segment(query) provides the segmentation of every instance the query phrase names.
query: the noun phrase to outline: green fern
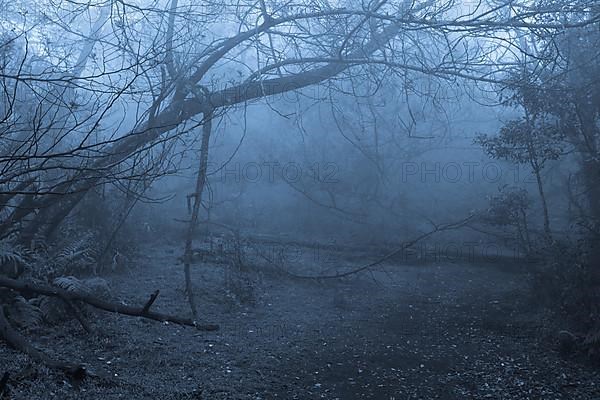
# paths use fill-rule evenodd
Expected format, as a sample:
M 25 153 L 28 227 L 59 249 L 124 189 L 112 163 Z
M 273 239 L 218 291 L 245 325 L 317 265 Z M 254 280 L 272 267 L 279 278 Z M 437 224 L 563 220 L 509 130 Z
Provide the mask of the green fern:
M 35 267 L 30 275 L 45 280 L 60 276 L 70 274 L 76 274 L 82 272 L 88 272 L 96 265 L 97 247 L 95 236 L 92 232 L 87 232 L 82 235 L 80 233 L 75 240 L 75 233 L 71 233 L 63 235 L 63 240 L 57 243 L 50 245 L 43 243 L 43 245 L 37 247 L 38 250 L 35 255 Z
M 36 299 L 36 303 L 40 309 L 42 314 L 43 319 L 51 325 L 60 323 L 69 319 L 70 315 L 69 311 L 66 306 L 66 303 L 60 299 L 55 297 L 41 297 Z
M 29 251 L 22 246 L 11 243 L 10 239 L 3 240 L 0 240 L 0 264 L 2 272 L 8 273 L 10 268 L 12 273 L 16 275 L 19 273 L 19 267 L 29 266 L 29 259 L 31 255 Z
M 53 285 L 54 285 L 66 291 L 84 294 L 88 293 L 89 289 L 82 281 L 77 278 L 73 276 L 64 276 L 56 278 L 52 281 Z
M 26 329 L 32 329 L 40 326 L 44 318 L 42 311 L 35 301 L 37 299 L 28 300 L 21 296 L 16 296 L 13 302 L 9 307 L 9 314 L 12 321 L 19 326 Z
M 90 295 L 103 298 L 111 298 L 110 289 L 106 280 L 99 278 L 79 279 L 73 276 L 65 276 L 56 278 L 51 282 L 56 286 L 64 290 L 81 294 Z
M 53 260 L 57 265 L 65 267 L 72 266 L 77 266 L 86 267 L 90 265 L 94 262 L 94 258 L 96 254 L 94 242 L 92 234 L 88 232 L 76 240 L 74 240 L 62 247 L 56 254 Z

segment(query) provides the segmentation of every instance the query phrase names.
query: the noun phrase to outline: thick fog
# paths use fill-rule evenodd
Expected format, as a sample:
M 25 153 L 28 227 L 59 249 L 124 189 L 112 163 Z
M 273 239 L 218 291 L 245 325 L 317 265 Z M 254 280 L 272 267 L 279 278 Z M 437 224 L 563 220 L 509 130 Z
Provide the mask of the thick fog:
M 600 3 L 594 1 L 466 1 L 191 1 L 185 0 L 95 1 L 52 0 L 0 2 L 0 398 L 25 399 L 131 398 L 136 399 L 593 399 L 600 396 L 596 366 L 600 349 L 598 247 L 600 208 Z

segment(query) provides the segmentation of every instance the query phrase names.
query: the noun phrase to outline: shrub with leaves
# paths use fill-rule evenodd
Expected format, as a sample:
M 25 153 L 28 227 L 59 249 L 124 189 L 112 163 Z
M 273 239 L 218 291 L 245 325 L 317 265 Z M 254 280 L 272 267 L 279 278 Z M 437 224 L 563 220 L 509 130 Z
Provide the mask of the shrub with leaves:
M 530 202 L 528 192 L 523 188 L 504 186 L 499 188 L 498 194 L 490 197 L 487 212 L 483 219 L 488 224 L 511 229 L 516 233 L 518 240 L 517 244 L 523 248 L 528 254 L 533 250 L 528 219 L 528 210 L 530 206 Z
M 518 164 L 529 165 L 536 179 L 538 192 L 542 207 L 545 236 L 548 240 L 552 240 L 549 211 L 545 193 L 542 173 L 549 161 L 558 160 L 565 151 L 565 139 L 563 130 L 551 120 L 541 118 L 537 118 L 536 114 L 527 114 L 525 118 L 507 122 L 496 136 L 480 135 L 475 139 L 475 143 L 479 144 L 489 156 L 495 159 L 508 161 Z
M 498 136 L 479 135 L 475 140 L 486 152 L 491 158 L 510 161 L 519 164 L 528 164 L 535 170 L 541 170 L 548 161 L 559 159 L 565 150 L 564 134 L 556 125 L 543 120 L 532 121 L 525 119 L 520 119 L 507 122 L 500 130 Z
M 595 266 L 589 262 L 588 251 L 590 244 L 584 239 L 573 241 L 565 239 L 555 241 L 553 246 L 541 249 L 542 261 L 533 272 L 533 293 L 536 303 L 552 312 L 556 319 L 557 331 L 567 329 L 569 336 L 575 338 L 569 347 L 570 352 L 577 351 L 582 352 L 595 359 L 600 359 L 600 282 L 595 281 Z
M 4 239 L 0 241 L 0 274 L 15 277 L 21 274 L 26 267 L 30 266 L 32 252 L 23 246 L 15 244 L 9 239 Z

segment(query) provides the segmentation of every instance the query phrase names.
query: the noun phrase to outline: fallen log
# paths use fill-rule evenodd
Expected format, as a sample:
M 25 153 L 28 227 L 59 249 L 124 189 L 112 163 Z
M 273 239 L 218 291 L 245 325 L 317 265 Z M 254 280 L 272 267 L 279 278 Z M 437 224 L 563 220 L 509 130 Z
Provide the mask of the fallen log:
M 142 310 L 142 313 L 147 313 L 157 298 L 160 292 L 159 290 L 156 290 L 150 297 L 146 304 L 144 306 Z
M 431 230 L 422 234 L 374 261 L 348 271 L 329 275 L 300 275 L 281 269 L 287 275 L 295 279 L 310 280 L 320 280 L 337 279 L 342 278 L 362 272 L 367 271 L 397 255 L 403 251 L 413 246 L 419 242 L 439 232 L 457 229 L 461 228 L 467 225 L 469 221 L 475 218 L 476 214 L 474 214 L 456 222 L 448 223 L 443 225 L 431 224 L 435 227 Z M 271 264 L 276 265 L 274 262 L 263 254 L 259 253 L 261 257 Z
M 86 370 L 84 366 L 78 364 L 56 360 L 36 348 L 23 336 L 15 329 L 11 326 L 6 317 L 3 308 L 0 308 L 0 334 L 6 341 L 8 345 L 28 355 L 32 358 L 43 363 L 49 367 L 61 370 L 69 375 L 79 379 L 82 379 L 86 374 Z
M 144 306 L 138 307 L 112 302 L 97 298 L 88 294 L 72 291 L 68 291 L 48 285 L 12 279 L 4 277 L 0 277 L 0 287 L 5 287 L 23 293 L 34 293 L 46 296 L 55 297 L 68 301 L 79 301 L 99 309 L 124 315 L 133 316 L 164 322 L 169 322 L 186 326 L 190 326 L 202 331 L 214 331 L 219 329 L 219 326 L 214 324 L 199 324 L 194 320 L 162 313 L 150 311 L 151 302 L 147 302 Z

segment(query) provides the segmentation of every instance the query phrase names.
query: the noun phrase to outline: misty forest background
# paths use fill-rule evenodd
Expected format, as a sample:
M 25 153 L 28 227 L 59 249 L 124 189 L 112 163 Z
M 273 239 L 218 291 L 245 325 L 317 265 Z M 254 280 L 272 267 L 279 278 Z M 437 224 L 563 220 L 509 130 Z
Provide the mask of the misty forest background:
M 8 345 L 54 369 L 78 376 L 87 372 L 79 363 L 65 362 L 34 345 L 38 330 L 60 329 L 48 316 L 58 306 L 87 330 L 97 317 L 83 307 L 215 330 L 219 320 L 208 320 L 193 277 L 196 260 L 218 255 L 231 269 L 221 293 L 242 298 L 262 270 L 251 263 L 249 246 L 269 242 L 260 255 L 272 269 L 306 280 L 334 279 L 369 273 L 391 259 L 398 263 L 447 262 L 518 264 L 532 282 L 529 294 L 544 311 L 561 348 L 594 360 L 600 351 L 600 225 L 600 3 L 594 0 L 304 1 L 215 1 L 157 0 L 127 1 L 24 0 L 0 2 L 0 329 Z M 183 290 L 177 301 L 188 306 L 179 317 L 153 311 L 158 292 L 131 307 L 102 296 L 104 278 L 133 269 L 149 243 L 158 248 L 165 240 L 177 243 L 178 273 L 167 278 Z M 369 262 L 357 267 L 316 255 L 315 248 L 370 252 Z M 291 270 L 286 262 L 297 264 L 306 248 L 311 248 L 311 270 Z M 135 286 L 137 278 L 123 274 L 121 279 Z

